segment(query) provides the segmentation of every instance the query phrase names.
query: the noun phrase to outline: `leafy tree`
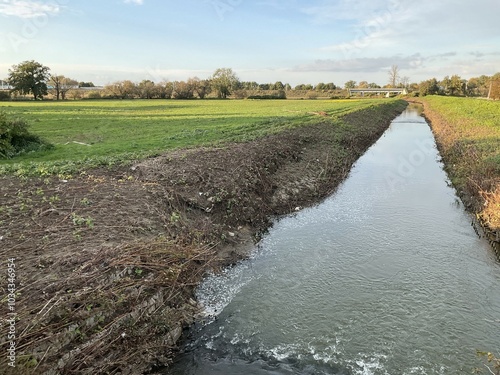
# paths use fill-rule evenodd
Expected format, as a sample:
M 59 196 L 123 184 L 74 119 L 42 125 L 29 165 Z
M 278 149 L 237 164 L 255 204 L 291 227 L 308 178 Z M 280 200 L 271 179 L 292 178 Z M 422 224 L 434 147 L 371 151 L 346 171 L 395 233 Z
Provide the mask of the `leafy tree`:
M 172 97 L 173 91 L 173 83 L 171 82 L 163 81 L 154 85 L 154 88 L 152 96 L 153 98 L 164 99 L 169 99 Z
M 437 80 L 435 78 L 428 80 L 424 81 L 419 84 L 419 96 L 434 95 L 439 93 L 439 88 Z
M 278 90 L 281 91 L 285 89 L 285 88 L 284 84 L 280 81 L 277 81 L 274 85 L 274 90 Z
M 444 94 L 453 96 L 458 95 L 465 93 L 465 87 L 466 81 L 462 80 L 460 76 L 456 75 L 454 75 L 450 78 L 449 76 L 444 77 L 440 84 L 444 92 Z
M 194 95 L 194 89 L 192 85 L 188 82 L 182 81 L 176 81 L 174 84 L 174 88 L 173 97 L 176 99 L 192 99 Z
M 172 97 L 173 91 L 173 83 L 171 82 L 161 82 L 155 85 L 155 96 L 161 99 L 169 99 Z
M 326 90 L 326 86 L 325 83 L 321 82 L 317 84 L 314 89 L 317 91 L 322 91 Z
M 202 80 L 197 77 L 192 78 L 188 79 L 188 84 L 192 87 L 193 91 L 197 94 L 200 99 L 204 99 L 211 91 L 211 82 L 208 80 Z
M 369 83 L 368 86 L 368 88 L 380 88 L 380 86 L 376 83 Z
M 485 75 L 481 75 L 481 76 L 476 78 L 472 78 L 469 82 L 471 81 L 476 84 L 477 88 L 473 91 L 475 91 L 475 95 L 480 96 L 487 97 L 489 92 L 490 86 L 491 77 Z
M 465 91 L 465 81 L 461 79 L 461 77 L 457 75 L 453 75 L 450 79 L 450 85 L 449 89 L 450 91 L 450 95 L 460 95 L 464 93 Z
M 292 90 L 292 88 L 290 84 L 288 83 L 287 82 L 284 86 L 284 90 L 287 91 L 288 91 Z
M 346 82 L 344 86 L 346 90 L 347 89 L 351 89 L 355 88 L 357 83 L 356 82 L 356 81 L 351 80 L 347 82 Z
M 259 89 L 259 85 L 257 82 L 253 81 L 251 82 L 241 82 L 241 84 L 240 85 L 242 89 L 247 90 L 255 90 Z
M 336 89 L 336 85 L 333 83 L 328 83 L 326 84 L 325 85 L 325 90 L 330 90 L 328 91 L 334 90 Z
M 451 84 L 451 80 L 449 76 L 445 76 L 439 83 L 443 93 L 445 94 L 449 94 L 450 92 Z
M 400 77 L 399 76 L 399 69 L 397 65 L 392 65 L 389 71 L 388 70 L 389 79 L 389 83 L 390 87 L 396 87 Z
M 149 80 L 144 80 L 137 85 L 137 90 L 141 99 L 150 99 L 154 96 L 155 92 L 155 85 L 153 81 Z
M 366 81 L 362 81 L 358 84 L 358 88 L 369 88 L 369 83 Z
M 49 72 L 49 68 L 33 60 L 29 61 L 25 61 L 17 65 L 13 65 L 12 69 L 9 69 L 9 75 L 8 79 L 9 85 L 13 87 L 13 91 L 18 92 L 23 95 L 31 93 L 36 101 L 38 98 L 43 99 L 43 95 L 47 95 L 48 91 L 47 82 L 50 76 Z
M 84 81 L 80 82 L 79 81 L 78 86 L 79 88 L 86 87 L 95 87 L 95 85 L 91 82 L 82 82 Z
M 237 87 L 239 80 L 236 74 L 229 68 L 218 68 L 214 73 L 211 79 L 213 89 L 217 94 L 218 98 L 224 99 L 231 95 L 231 91 Z

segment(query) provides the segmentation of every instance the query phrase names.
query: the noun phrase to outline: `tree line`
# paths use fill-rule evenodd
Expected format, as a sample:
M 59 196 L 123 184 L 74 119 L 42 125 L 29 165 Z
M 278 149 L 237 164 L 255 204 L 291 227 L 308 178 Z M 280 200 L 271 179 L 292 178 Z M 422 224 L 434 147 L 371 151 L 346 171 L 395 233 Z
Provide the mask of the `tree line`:
M 186 99 L 214 97 L 224 99 L 231 96 L 235 98 L 262 98 L 283 99 L 289 96 L 313 98 L 320 96 L 336 97 L 348 95 L 344 90 L 355 88 L 383 88 L 376 83 L 364 81 L 358 82 L 349 79 L 342 87 L 333 83 L 301 84 L 293 87 L 289 84 L 279 81 L 272 83 L 242 82 L 231 68 L 218 68 L 209 78 L 203 79 L 193 77 L 183 81 L 171 81 L 155 82 L 146 79 L 138 83 L 128 80 L 118 81 L 97 89 L 92 82 L 79 82 L 74 79 L 50 72 L 50 68 L 32 60 L 12 66 L 7 79 L 0 81 L 1 87 L 7 86 L 11 93 L 0 92 L 0 99 L 10 99 L 10 93 L 17 95 L 32 95 L 34 100 L 42 99 L 50 93 L 55 100 L 78 99 L 83 98 L 83 92 L 86 91 L 85 98 L 96 99 L 102 98 L 125 99 Z M 405 88 L 414 95 L 424 96 L 428 95 L 475 96 L 500 98 L 500 73 L 490 76 L 483 75 L 466 80 L 457 75 L 447 76 L 439 81 L 434 78 L 417 83 L 411 83 L 408 77 L 400 77 L 398 65 L 393 65 L 388 72 L 388 84 L 383 87 L 392 87 Z

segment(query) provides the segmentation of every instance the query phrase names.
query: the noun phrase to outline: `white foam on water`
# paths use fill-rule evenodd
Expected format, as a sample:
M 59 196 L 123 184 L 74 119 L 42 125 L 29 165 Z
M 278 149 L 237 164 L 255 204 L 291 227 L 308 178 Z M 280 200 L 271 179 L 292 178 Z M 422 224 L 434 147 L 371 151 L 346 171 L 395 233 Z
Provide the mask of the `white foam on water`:
M 382 354 L 373 354 L 375 355 L 367 356 L 364 358 L 354 360 L 355 365 L 351 365 L 353 370 L 355 374 L 362 375 L 391 375 L 386 371 L 384 365 L 380 362 L 388 358 L 387 356 Z

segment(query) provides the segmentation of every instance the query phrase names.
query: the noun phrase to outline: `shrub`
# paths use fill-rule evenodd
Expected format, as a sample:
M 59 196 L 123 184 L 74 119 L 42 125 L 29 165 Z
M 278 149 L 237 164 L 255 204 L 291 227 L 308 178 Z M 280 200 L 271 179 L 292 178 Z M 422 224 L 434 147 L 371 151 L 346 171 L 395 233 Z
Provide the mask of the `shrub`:
M 314 100 L 318 98 L 318 94 L 315 92 L 309 91 L 306 96 L 307 99 Z
M 5 101 L 10 100 L 10 93 L 7 91 L 0 91 L 0 101 Z
M 263 100 L 272 99 L 270 100 L 277 99 L 286 99 L 286 94 L 284 90 L 268 90 L 266 94 L 262 94 L 252 95 L 248 96 L 247 99 L 254 99 Z
M 29 133 L 27 122 L 21 119 L 10 119 L 4 112 L 0 112 L 0 158 L 11 158 L 24 153 L 44 150 L 52 148 L 52 145 L 42 140 L 39 136 Z
M 90 99 L 101 99 L 101 93 L 98 91 L 92 91 L 88 93 L 87 98 Z

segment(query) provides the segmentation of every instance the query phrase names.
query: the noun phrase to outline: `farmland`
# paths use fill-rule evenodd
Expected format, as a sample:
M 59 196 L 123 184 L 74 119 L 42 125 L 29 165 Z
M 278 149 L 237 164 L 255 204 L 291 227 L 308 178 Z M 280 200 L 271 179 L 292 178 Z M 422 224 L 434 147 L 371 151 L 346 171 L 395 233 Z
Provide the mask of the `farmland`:
M 22 173 L 35 174 L 37 169 L 42 171 L 63 169 L 69 171 L 103 165 L 109 165 L 143 158 L 169 150 L 188 147 L 213 145 L 225 142 L 242 142 L 298 126 L 327 121 L 335 121 L 341 115 L 383 102 L 379 100 L 345 100 L 341 101 L 323 100 L 312 101 L 288 100 L 252 101 L 188 100 L 180 101 L 156 100 L 131 100 L 125 101 L 32 102 L 13 102 L 0 104 L 0 110 L 11 116 L 18 116 L 30 122 L 32 132 L 42 137 L 55 146 L 53 150 L 24 155 L 0 163 L 0 171 L 8 172 L 25 171 Z

